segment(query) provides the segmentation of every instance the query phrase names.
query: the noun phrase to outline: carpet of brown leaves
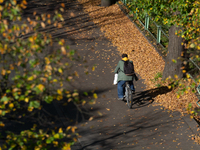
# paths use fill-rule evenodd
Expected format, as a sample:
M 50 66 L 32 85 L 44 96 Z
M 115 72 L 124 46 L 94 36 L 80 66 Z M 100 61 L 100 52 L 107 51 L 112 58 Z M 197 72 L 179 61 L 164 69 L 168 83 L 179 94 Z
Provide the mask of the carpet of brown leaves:
M 120 54 L 127 53 L 129 57 L 133 62 L 135 67 L 135 71 L 141 76 L 147 86 L 147 90 L 156 88 L 154 83 L 149 80 L 154 79 L 156 73 L 163 71 L 165 63 L 161 56 L 158 54 L 154 48 L 146 39 L 136 27 L 123 12 L 122 12 L 117 4 L 115 4 L 109 7 L 100 7 L 101 0 L 78 0 L 83 6 L 85 12 L 89 14 L 90 17 L 94 23 L 101 27 L 101 31 L 104 32 L 106 37 L 112 41 L 113 46 L 116 46 Z M 155 99 L 155 105 L 160 105 L 170 110 L 179 110 L 182 114 L 185 112 L 189 102 L 196 106 L 197 97 L 191 92 L 189 92 L 183 96 L 177 98 L 176 90 L 172 90 L 166 94 L 158 95 Z

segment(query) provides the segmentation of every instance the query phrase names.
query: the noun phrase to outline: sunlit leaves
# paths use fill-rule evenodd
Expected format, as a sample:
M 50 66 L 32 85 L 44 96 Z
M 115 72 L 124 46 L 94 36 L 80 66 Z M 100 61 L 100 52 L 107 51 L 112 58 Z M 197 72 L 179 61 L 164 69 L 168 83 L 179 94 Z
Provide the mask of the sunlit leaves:
M 64 46 L 62 46 L 61 49 L 63 55 L 66 55 L 67 54 Z
M 45 86 L 41 84 L 40 84 L 36 86 L 40 91 L 43 91 L 45 88 Z
M 178 33 L 178 35 L 183 37 L 184 38 L 189 41 L 188 44 L 189 45 L 194 42 L 198 42 L 198 37 L 200 21 L 199 16 L 200 18 L 200 10 L 199 8 L 200 4 L 198 0 L 194 1 L 168 1 L 170 2 L 159 1 L 155 3 L 149 3 L 149 1 L 142 1 L 138 2 L 137 0 L 132 0 L 130 3 L 131 7 L 128 8 L 133 12 L 141 19 L 147 14 L 151 16 L 157 23 L 157 24 L 168 27 L 168 28 L 172 25 L 177 25 L 185 29 Z
M 14 106 L 13 102 L 12 104 L 11 102 L 9 105 L 9 108 L 13 108 Z
M 65 150 L 71 150 L 70 145 L 69 143 L 65 143 L 64 147 L 62 148 Z
M 11 0 L 11 4 L 14 5 L 18 4 L 17 3 L 17 1 L 15 0 Z
M 63 4 L 62 2 L 61 5 L 64 9 L 65 5 L 64 2 Z
M 1 98 L 1 102 L 6 102 L 10 99 L 8 97 L 4 96 Z
M 58 89 L 57 92 L 59 95 L 62 95 L 62 89 Z
M 84 99 L 82 102 L 82 105 L 86 104 L 86 101 Z
M 60 68 L 59 67 L 58 72 L 62 74 L 63 72 L 62 68 Z
M 28 81 L 32 81 L 34 78 L 34 76 L 30 76 L 28 79 Z
M 0 11 L 4 10 L 3 9 L 3 6 L 1 4 L 0 6 Z
M 74 76 L 79 77 L 79 75 L 77 71 L 75 71 L 74 74 Z
M 63 133 L 62 127 L 61 129 L 60 127 L 58 133 Z
M 45 27 L 46 26 L 44 22 L 41 22 L 41 25 L 44 29 Z
M 53 141 L 55 140 L 52 138 L 49 138 L 47 141 L 48 144 L 52 142 Z M 55 133 L 53 137 L 56 139 L 59 139 L 59 134 L 57 133 L 56 135 Z M 51 141 L 49 140 L 51 139 Z
M 182 70 L 183 73 L 186 73 L 186 70 Z
M 71 127 L 72 134 L 73 133 L 75 133 L 75 131 L 77 128 L 78 127 L 75 126 Z
M 6 74 L 6 70 L 4 69 L 1 70 L 1 75 L 5 76 L 4 75 Z
M 29 107 L 32 108 L 32 107 L 35 108 L 39 108 L 40 106 L 40 102 L 38 101 L 32 101 L 29 103 Z
M 98 97 L 96 93 L 94 93 L 93 96 L 96 100 Z
M 190 78 L 190 75 L 188 74 L 185 75 L 187 76 L 185 77 Z
M 27 8 L 29 1 L 23 0 L 19 1 L 15 0 L 2 1 L 0 3 L 4 3 L 0 7 L 0 24 L 1 28 L 0 31 L 1 35 L 0 52 L 4 56 L 1 56 L 1 82 L 2 84 L 0 104 L 0 116 L 4 116 L 8 113 L 15 111 L 16 115 L 23 106 L 24 112 L 23 116 L 21 114 L 20 118 L 23 117 L 27 114 L 35 113 L 37 109 L 43 109 L 42 104 L 46 103 L 50 103 L 54 100 L 62 100 L 65 95 L 66 87 L 64 86 L 67 78 L 68 82 L 80 76 L 76 70 L 70 72 L 71 62 L 76 58 L 76 51 L 69 48 L 64 39 L 55 39 L 50 32 L 46 32 L 51 24 L 56 26 L 54 32 L 58 28 L 62 28 L 64 19 L 63 13 L 65 10 L 65 6 L 64 2 L 58 5 L 60 8 L 55 9 L 54 13 L 45 13 L 41 14 L 35 11 L 27 17 L 21 16 L 23 9 Z M 57 131 L 50 133 L 50 131 L 35 131 L 36 127 L 35 126 L 30 130 L 23 131 L 17 135 L 10 133 L 7 137 L 7 144 L 14 149 L 18 149 L 17 145 L 22 144 L 20 148 L 29 149 L 42 149 L 43 147 L 47 148 L 49 144 L 53 144 L 53 146 L 63 147 L 64 146 L 70 148 L 71 144 L 65 143 L 64 145 L 59 141 L 54 140 L 57 139 L 61 139 L 65 137 L 71 138 L 71 133 L 75 134 L 76 127 L 70 127 L 71 130 L 66 132 L 65 130 L 61 128 Z M 78 91 L 68 91 L 66 96 L 68 97 L 67 102 L 72 102 L 83 105 L 87 102 L 80 99 Z M 30 141 L 34 141 L 36 143 L 33 148 L 30 143 Z M 26 147 L 24 147 L 22 143 L 26 143 Z M 6 1 L 7 5 L 3 5 Z M 15 142 L 16 138 L 20 140 L 16 141 Z
M 177 76 L 175 73 L 174 78 L 178 79 L 178 74 Z
M 0 122 L 0 127 L 4 127 L 6 125 L 2 122 Z
M 75 50 L 71 50 L 70 52 L 70 56 L 76 55 L 75 54 Z
M 25 98 L 24 102 L 25 101 L 27 104 L 29 102 L 29 98 Z
M 53 100 L 53 96 L 45 96 L 44 100 L 46 101 L 44 102 L 51 103 Z
M 45 57 L 45 62 L 48 66 L 50 63 L 50 61 L 48 57 Z
M 95 71 L 96 66 L 93 66 L 92 69 L 92 71 Z
M 67 143 L 61 144 L 60 142 L 56 141 L 56 139 L 60 139 L 66 137 L 70 137 L 71 135 L 70 133 L 66 134 L 65 132 L 61 132 L 62 128 L 59 129 L 59 131 L 53 130 L 50 133 L 48 130 L 44 130 L 44 131 L 40 129 L 39 132 L 36 132 L 36 126 L 32 126 L 34 127 L 30 130 L 27 130 L 23 131 L 18 134 L 14 134 L 10 132 L 8 132 L 7 139 L 7 143 L 13 146 L 11 147 L 13 148 L 17 148 L 17 145 L 21 145 L 21 147 L 27 147 L 24 149 L 30 149 L 32 148 L 30 143 L 34 141 L 34 149 L 37 150 L 37 149 L 40 150 L 43 146 L 47 149 L 48 149 L 52 146 L 49 144 L 53 144 L 55 146 L 59 146 L 64 147 L 67 145 L 68 145 L 70 149 L 70 145 L 71 147 L 72 143 Z M 29 137 L 27 138 L 22 138 L 24 137 Z M 14 142 L 11 141 L 15 141 L 15 145 Z M 27 144 L 28 142 L 28 146 Z
M 95 118 L 91 117 L 90 116 L 89 121 L 91 121 Z

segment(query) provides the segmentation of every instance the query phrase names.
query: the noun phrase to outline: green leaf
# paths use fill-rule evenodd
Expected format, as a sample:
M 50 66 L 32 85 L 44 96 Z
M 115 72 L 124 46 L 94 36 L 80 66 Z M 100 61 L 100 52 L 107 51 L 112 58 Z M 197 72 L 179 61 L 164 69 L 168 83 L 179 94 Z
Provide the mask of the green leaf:
M 68 46 L 66 46 L 66 49 L 70 49 L 70 47 Z
M 26 144 L 27 140 L 25 137 L 23 140 Z
M 173 63 L 177 63 L 177 60 L 173 59 L 172 60 Z
M 18 83 L 16 87 L 19 88 L 21 88 L 21 85 L 23 84 L 19 83 Z M 20 79 L 19 82 L 21 81 Z
M 40 94 L 42 91 L 37 87 L 35 87 L 34 90 L 36 93 L 36 94 Z
M 51 96 L 45 96 L 45 102 L 50 103 L 53 101 L 53 97 Z
M 191 108 L 192 107 L 192 103 L 189 103 L 188 106 L 188 108 Z
M 54 135 L 55 140 L 56 139 L 59 139 L 59 134 L 58 133 Z
M 47 144 L 50 144 L 51 142 L 50 138 L 49 140 L 48 138 L 46 141 Z
M 75 50 L 71 50 L 70 53 L 71 56 L 75 54 Z
M 40 107 L 40 103 L 37 101 L 32 101 L 29 103 L 29 107 L 39 108 Z
M 15 95 L 15 99 L 19 99 L 19 96 L 17 95 Z
M 185 92 L 181 91 L 181 95 L 184 95 L 184 93 Z
M 191 87 L 194 88 L 195 88 L 195 85 L 197 84 L 193 83 L 192 83 Z
M 53 142 L 54 141 L 54 137 L 49 137 L 46 141 L 47 144 L 49 144 Z
M 52 78 L 52 76 L 48 76 L 48 80 L 51 80 Z
M 15 15 L 19 14 L 18 13 L 17 9 L 13 9 L 12 7 L 11 12 Z
M 24 100 L 25 98 L 25 96 L 24 95 L 20 95 L 19 101 L 20 100 Z
M 88 93 L 86 92 L 82 93 L 86 96 L 88 96 Z
M 24 63 L 23 62 L 20 66 L 24 68 L 26 67 L 26 64 Z
M 21 141 L 19 142 L 18 142 L 20 146 L 23 146 L 25 144 Z
M 2 116 L 3 116 L 7 113 L 5 111 L 2 111 Z
M 36 60 L 35 59 L 31 59 L 30 61 L 29 59 L 29 63 L 31 66 L 32 67 L 36 64 Z
M 5 102 L 9 100 L 8 97 L 4 96 L 5 97 L 1 98 L 1 102 Z
M 162 3 L 160 7 L 161 7 L 162 10 L 165 6 L 163 4 Z

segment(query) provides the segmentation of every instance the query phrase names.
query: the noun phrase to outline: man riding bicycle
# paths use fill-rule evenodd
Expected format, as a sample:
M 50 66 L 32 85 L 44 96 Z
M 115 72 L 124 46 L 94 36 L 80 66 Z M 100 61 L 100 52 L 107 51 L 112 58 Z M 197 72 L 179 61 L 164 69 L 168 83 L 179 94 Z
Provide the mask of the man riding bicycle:
M 132 63 L 133 66 L 133 62 L 128 59 L 128 55 L 126 54 L 122 54 L 122 60 L 119 61 L 117 67 L 115 69 L 114 73 L 118 73 L 118 78 L 117 80 L 118 84 L 117 82 L 118 86 L 118 100 L 123 100 L 124 96 L 124 86 L 127 80 L 128 82 L 129 80 L 129 84 L 133 94 L 135 93 L 135 89 L 134 87 L 133 80 L 135 80 L 135 78 L 134 74 L 130 75 L 126 75 L 124 72 L 124 65 L 127 65 L 129 61 L 131 63 Z

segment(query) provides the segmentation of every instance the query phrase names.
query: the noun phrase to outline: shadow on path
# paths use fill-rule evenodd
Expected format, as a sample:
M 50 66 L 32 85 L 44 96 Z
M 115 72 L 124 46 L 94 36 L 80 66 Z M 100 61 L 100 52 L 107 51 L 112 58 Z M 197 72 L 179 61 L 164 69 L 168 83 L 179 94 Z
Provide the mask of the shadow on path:
M 166 134 L 170 132 L 168 129 L 170 128 L 171 124 L 172 124 L 179 119 L 173 120 L 174 119 L 169 120 L 168 118 L 168 114 L 166 113 L 161 113 L 162 110 L 160 110 L 155 113 L 155 112 L 142 113 L 138 115 L 135 116 L 133 115 L 134 118 L 131 117 L 134 121 L 130 121 L 130 117 L 128 117 L 127 117 L 125 121 L 121 122 L 119 122 L 119 124 L 115 126 L 104 126 L 100 128 L 91 129 L 90 134 L 90 140 L 88 139 L 82 139 L 85 146 L 82 147 L 81 150 L 88 149 L 92 149 L 98 147 L 96 146 L 101 147 L 105 149 L 124 149 L 129 148 L 133 149 L 140 145 L 132 144 L 133 143 L 142 143 L 148 141 L 152 141 L 152 139 L 160 134 Z M 87 135 L 89 131 L 82 130 L 81 132 L 80 130 L 80 135 Z M 166 139 L 166 144 L 168 141 L 168 139 Z M 155 131 L 159 129 L 159 132 Z M 160 120 L 165 120 L 161 122 Z
M 154 98 L 158 96 L 159 95 L 165 94 L 171 91 L 172 90 L 167 88 L 169 87 L 165 86 L 163 86 L 161 87 L 145 91 L 139 92 L 136 93 L 133 98 L 133 103 L 134 101 L 133 105 L 133 109 L 139 108 L 140 107 L 144 107 L 148 105 L 153 103 L 154 102 Z M 134 103 L 135 104 L 137 104 L 137 106 L 135 107 Z

